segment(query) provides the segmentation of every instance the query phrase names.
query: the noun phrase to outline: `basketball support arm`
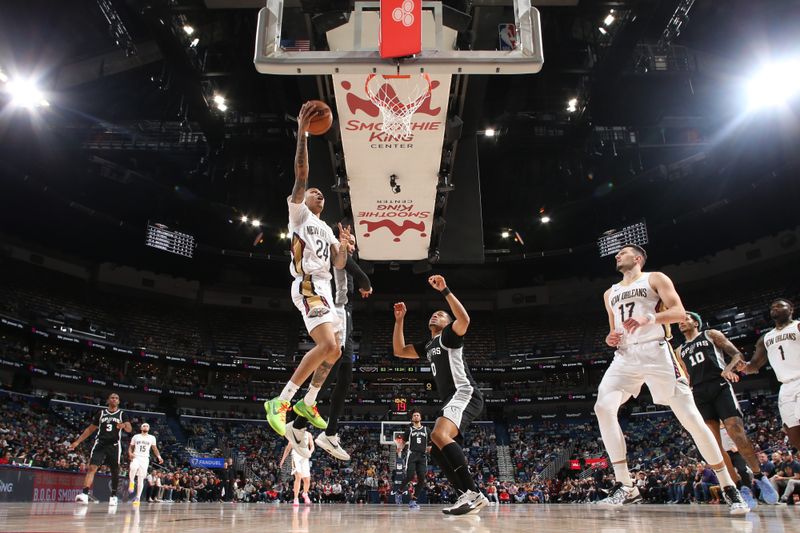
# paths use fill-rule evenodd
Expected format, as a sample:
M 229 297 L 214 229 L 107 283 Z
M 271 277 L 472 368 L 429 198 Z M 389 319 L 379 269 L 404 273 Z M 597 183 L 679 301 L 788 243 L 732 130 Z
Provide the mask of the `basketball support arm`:
M 421 53 L 410 58 L 395 59 L 394 63 L 381 58 L 377 50 L 362 49 L 360 35 L 361 13 L 364 8 L 379 8 L 379 2 L 356 2 L 353 20 L 355 26 L 353 51 L 325 51 L 291 52 L 283 50 L 280 46 L 284 0 L 267 0 L 267 5 L 259 11 L 254 60 L 255 68 L 262 74 L 292 75 L 363 74 L 371 73 L 380 74 L 524 74 L 539 73 L 544 61 L 541 34 L 541 22 L 538 10 L 530 5 L 530 0 L 513 0 L 515 19 L 518 30 L 518 45 L 513 51 L 470 51 L 446 50 L 442 48 L 442 4 L 438 1 L 423 1 L 423 9 L 433 9 L 436 23 L 436 40 L 438 49 L 423 49 Z

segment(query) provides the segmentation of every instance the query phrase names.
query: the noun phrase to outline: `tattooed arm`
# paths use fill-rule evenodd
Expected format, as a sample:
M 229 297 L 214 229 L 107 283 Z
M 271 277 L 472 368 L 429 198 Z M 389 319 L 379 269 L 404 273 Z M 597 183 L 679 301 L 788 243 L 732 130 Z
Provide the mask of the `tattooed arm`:
M 317 115 L 318 111 L 314 105 L 310 102 L 306 102 L 302 107 L 297 118 L 298 125 L 297 138 L 297 144 L 295 158 L 295 179 L 294 186 L 292 190 L 292 202 L 298 204 L 303 202 L 308 180 L 309 170 L 306 132 L 310 123 L 312 118 Z

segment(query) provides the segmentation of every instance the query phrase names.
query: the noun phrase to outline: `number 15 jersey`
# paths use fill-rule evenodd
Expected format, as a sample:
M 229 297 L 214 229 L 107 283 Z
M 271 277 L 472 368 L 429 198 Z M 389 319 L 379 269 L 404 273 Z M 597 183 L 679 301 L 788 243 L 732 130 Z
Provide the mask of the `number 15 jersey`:
M 290 274 L 296 278 L 310 275 L 316 280 L 331 280 L 331 266 L 330 255 L 331 245 L 338 242 L 329 226 L 311 212 L 304 202 L 297 204 L 292 202 L 292 198 L 288 196 L 289 222 L 288 230 L 291 236 L 291 253 Z
M 663 305 L 659 296 L 650 284 L 649 280 L 651 273 L 643 273 L 640 277 L 629 285 L 619 283 L 612 285 L 609 295 L 609 302 L 614 318 L 614 330 L 624 332 L 623 323 L 634 316 L 642 317 L 650 313 L 654 314 L 662 310 Z M 640 327 L 633 333 L 624 333 L 621 346 L 641 343 L 670 338 L 669 329 L 663 325 L 655 324 L 648 324 Z

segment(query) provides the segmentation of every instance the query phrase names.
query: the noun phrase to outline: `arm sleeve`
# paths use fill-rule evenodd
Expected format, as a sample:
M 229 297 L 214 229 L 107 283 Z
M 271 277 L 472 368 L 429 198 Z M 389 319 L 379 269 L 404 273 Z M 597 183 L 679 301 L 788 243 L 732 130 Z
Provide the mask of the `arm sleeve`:
M 441 341 L 443 346 L 447 348 L 455 349 L 463 347 L 463 337 L 456 334 L 452 331 L 452 324 L 448 324 L 444 329 L 442 333 Z
M 346 271 L 352 275 L 356 286 L 360 289 L 367 290 L 371 287 L 371 283 L 368 277 L 353 258 L 352 256 L 348 256 L 346 267 Z
M 297 204 L 292 202 L 291 195 L 287 200 L 289 215 L 289 222 L 291 226 L 299 226 L 307 219 L 310 214 L 310 211 L 304 202 Z

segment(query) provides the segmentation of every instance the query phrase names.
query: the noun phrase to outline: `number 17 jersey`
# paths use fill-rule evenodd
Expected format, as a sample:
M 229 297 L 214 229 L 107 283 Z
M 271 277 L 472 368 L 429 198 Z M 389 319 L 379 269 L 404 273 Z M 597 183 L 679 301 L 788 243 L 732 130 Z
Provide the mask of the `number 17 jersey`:
M 628 285 L 619 283 L 612 285 L 609 295 L 609 302 L 614 318 L 614 331 L 624 331 L 623 323 L 632 317 L 642 317 L 648 314 L 654 314 L 662 310 L 663 305 L 659 296 L 655 290 L 650 284 L 649 280 L 651 273 L 643 273 L 638 279 Z M 659 324 L 647 324 L 640 327 L 632 333 L 624 333 L 621 346 L 636 344 L 669 338 L 669 329 Z
M 291 239 L 291 255 L 290 272 L 293 277 L 311 276 L 316 280 L 331 280 L 331 244 L 338 243 L 329 225 L 312 213 L 304 202 L 295 204 L 290 196 L 287 200 L 289 213 L 289 224 L 288 228 Z

